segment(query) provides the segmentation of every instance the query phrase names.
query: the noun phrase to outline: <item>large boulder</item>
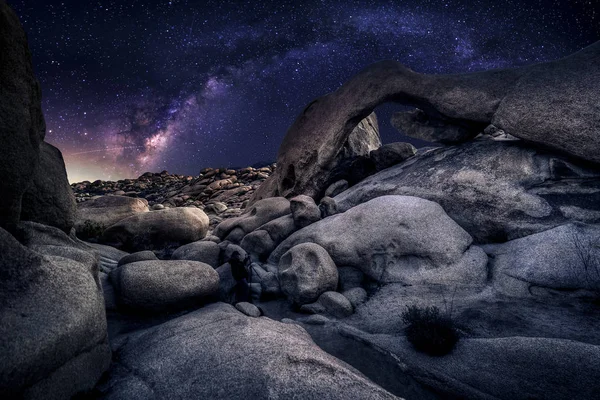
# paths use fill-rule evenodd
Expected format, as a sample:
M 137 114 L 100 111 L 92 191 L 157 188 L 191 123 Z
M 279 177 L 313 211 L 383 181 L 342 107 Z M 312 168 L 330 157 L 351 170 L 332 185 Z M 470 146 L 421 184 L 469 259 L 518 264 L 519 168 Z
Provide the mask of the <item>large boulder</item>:
M 144 199 L 113 195 L 109 196 L 102 196 L 77 204 L 77 219 L 75 227 L 78 235 L 86 237 L 89 229 L 96 227 L 100 234 L 101 232 L 110 226 L 126 218 L 136 214 L 149 211 L 148 202 Z
M 144 311 L 160 311 L 181 309 L 200 304 L 207 299 L 218 294 L 219 286 L 219 276 L 212 266 L 200 262 L 181 260 L 147 260 L 125 264 L 110 273 L 110 278 L 116 290 L 118 304 L 126 308 Z
M 370 381 L 352 367 L 321 350 L 312 340 L 309 334 L 298 325 L 280 323 L 264 317 L 258 318 L 247 317 L 228 304 L 217 303 L 146 330 L 129 335 L 125 344 L 118 350 L 119 356 L 106 384 L 99 387 L 107 400 L 127 399 L 132 400 L 153 398 L 244 399 L 290 399 L 294 398 L 311 399 L 395 399 L 397 398 Z
M 74 225 L 76 218 L 76 204 L 74 195 L 68 181 L 64 161 L 60 150 L 49 144 L 43 142 L 40 147 L 40 162 L 36 169 L 32 183 L 25 192 L 22 199 L 21 220 L 38 222 L 43 224 L 57 227 L 68 233 Z
M 80 249 L 51 245 L 52 240 L 38 241 L 36 246 L 45 246 L 46 256 L 26 248 L 0 227 L 0 321 L 0 358 L 3 362 L 0 366 L 0 398 L 46 399 L 63 399 L 92 388 L 111 362 L 111 353 L 107 338 L 107 328 L 102 291 L 98 279 L 95 258 L 86 257 Z
M 482 249 L 471 245 L 472 237 L 452 220 L 438 204 L 421 198 L 402 196 L 382 196 L 359 205 L 343 213 L 326 218 L 298 231 L 282 242 L 268 259 L 271 264 L 277 264 L 287 251 L 302 243 L 316 243 L 327 251 L 336 265 L 355 267 L 371 278 L 379 282 L 432 283 L 451 281 L 463 283 L 480 283 L 486 279 L 487 273 L 486 268 L 487 258 Z
M 0 61 L 0 146 L 2 153 L 0 160 L 0 194 L 0 227 L 18 223 L 21 213 L 21 202 L 23 194 L 30 184 L 39 161 L 39 147 L 44 138 L 46 126 L 41 108 L 41 90 L 38 82 L 34 76 L 31 57 L 25 33 L 20 24 L 17 16 L 4 1 L 0 1 L 0 53 L 2 57 Z
M 254 194 L 250 201 L 252 203 L 263 198 L 282 196 L 289 198 L 302 194 L 317 198 L 323 197 L 323 193 L 328 186 L 341 179 L 354 180 L 351 173 L 358 168 L 354 163 L 368 157 L 370 152 L 380 147 L 381 143 L 376 113 L 367 113 L 353 124 L 345 136 L 328 135 L 324 137 L 320 136 L 325 132 L 320 125 L 321 121 L 307 119 L 307 115 L 311 115 L 315 108 L 320 108 L 322 99 L 318 99 L 307 106 L 303 113 L 291 127 L 279 149 L 277 169 Z M 313 179 L 319 190 L 309 190 L 311 186 L 304 186 Z M 304 123 L 308 123 L 310 127 L 297 127 Z
M 507 141 L 478 140 L 455 146 L 435 149 L 420 153 L 408 161 L 378 173 L 342 193 L 335 198 L 339 210 L 343 211 L 381 195 L 404 195 L 421 197 L 439 203 L 453 220 L 468 232 L 480 243 L 501 242 L 539 232 L 572 221 L 593 223 L 600 222 L 600 171 L 564 157 L 537 150 L 518 141 Z
M 295 304 L 300 305 L 313 302 L 318 299 L 321 294 L 325 292 L 335 290 L 338 283 L 338 272 L 335 264 L 325 249 L 317 244 L 311 243 L 303 243 L 293 247 L 283 255 L 279 261 L 278 276 L 282 292 Z
M 290 201 L 282 197 L 276 197 L 259 201 L 246 209 L 244 213 L 240 217 L 227 219 L 218 225 L 214 230 L 214 234 L 223 240 L 227 240 L 234 243 L 240 243 L 245 235 L 251 232 L 270 221 L 288 214 L 290 214 Z
M 587 290 L 600 295 L 600 225 L 569 224 L 502 244 L 486 247 L 491 259 L 490 266 L 492 270 L 493 284 L 502 293 L 515 296 L 528 296 L 538 294 L 543 294 L 545 290 L 549 289 L 565 293 L 581 290 Z
M 171 257 L 174 260 L 186 260 L 202 262 L 212 266 L 214 268 L 219 267 L 221 249 L 217 243 L 210 241 L 199 241 L 187 244 L 176 249 L 173 253 Z
M 288 197 L 305 194 L 318 199 L 332 182 L 330 173 L 332 164 L 356 126 L 380 104 L 392 101 L 420 108 L 397 116 L 394 123 L 407 135 L 430 141 L 454 143 L 471 139 L 491 124 L 511 135 L 539 145 L 594 162 L 600 163 L 600 119 L 596 118 L 600 111 L 600 105 L 597 94 L 600 90 L 600 65 L 597 61 L 600 51 L 600 41 L 588 47 L 561 60 L 512 69 L 448 75 L 431 75 L 419 74 L 394 61 L 382 61 L 367 67 L 337 90 L 310 103 L 289 129 L 279 150 L 276 173 L 271 176 L 269 185 L 256 191 L 254 199 L 278 195 Z
M 170 246 L 178 246 L 203 239 L 208 233 L 209 219 L 202 210 L 190 207 L 182 207 L 169 209 L 139 213 L 124 219 L 106 229 L 102 235 L 101 240 L 118 248 L 134 251 L 161 249 Z

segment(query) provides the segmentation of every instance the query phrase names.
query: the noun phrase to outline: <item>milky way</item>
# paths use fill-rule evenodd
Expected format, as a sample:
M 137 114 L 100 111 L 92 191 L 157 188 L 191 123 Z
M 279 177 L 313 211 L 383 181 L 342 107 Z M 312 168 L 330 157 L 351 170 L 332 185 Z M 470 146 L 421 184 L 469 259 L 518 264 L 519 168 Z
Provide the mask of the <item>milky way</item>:
M 44 93 L 43 105 L 48 127 L 46 139 L 64 152 L 70 181 L 135 177 L 146 171 L 167 171 L 195 175 L 202 167 L 241 166 L 273 161 L 286 130 L 307 103 L 337 87 L 368 64 L 384 59 L 395 59 L 422 73 L 453 73 L 510 67 L 557 59 L 600 40 L 598 0 L 532 1 L 473 0 L 469 1 L 247 1 L 98 1 L 10 0 L 28 33 L 36 71 Z M 384 142 L 407 140 L 390 126 L 388 120 L 396 106 L 386 105 L 378 109 Z

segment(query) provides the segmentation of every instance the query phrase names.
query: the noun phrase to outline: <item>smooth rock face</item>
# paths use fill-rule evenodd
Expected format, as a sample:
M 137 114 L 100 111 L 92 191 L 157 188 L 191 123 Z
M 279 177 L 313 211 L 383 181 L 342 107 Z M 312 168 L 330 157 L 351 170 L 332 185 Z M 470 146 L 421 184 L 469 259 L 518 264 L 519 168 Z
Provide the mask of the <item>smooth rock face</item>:
M 102 236 L 102 241 L 115 247 L 133 251 L 138 251 L 150 249 L 160 249 L 174 245 L 181 245 L 197 241 L 205 237 L 208 231 L 209 221 L 205 213 L 200 209 L 188 207 L 178 208 L 139 213 L 120 221 L 106 229 Z
M 136 252 L 137 253 L 128 254 L 120 258 L 118 262 L 117 267 L 127 264 L 140 261 L 159 260 L 153 251 L 147 250 L 144 251 Z
M 592 344 L 557 338 L 530 337 L 466 338 L 460 341 L 456 350 L 445 357 L 433 357 L 415 351 L 405 339 L 386 335 L 375 335 L 371 337 L 374 345 L 392 353 L 403 362 L 404 370 L 418 379 L 428 384 L 439 393 L 444 393 L 446 398 L 479 399 L 531 399 L 538 398 L 557 400 L 568 398 L 587 399 L 596 399 L 600 386 L 597 379 L 600 368 L 600 346 Z
M 412 144 L 403 142 L 397 142 L 384 145 L 377 149 L 370 152 L 370 157 L 374 162 L 376 170 L 380 171 L 402 162 L 413 156 L 418 152 Z
M 503 293 L 516 296 L 529 296 L 535 293 L 536 289 L 555 289 L 563 292 L 583 289 L 600 293 L 600 225 L 569 224 L 499 245 L 491 246 L 488 251 L 490 255 L 493 280 L 494 286 Z
M 31 184 L 25 192 L 22 199 L 21 220 L 28 221 L 33 221 L 44 224 L 57 227 L 68 233 L 75 224 L 76 214 L 76 204 L 74 195 L 68 181 L 64 161 L 59 149 L 42 141 L 40 148 L 40 162 L 37 167 Z
M 553 62 L 536 65 L 524 68 L 525 72 L 502 100 L 492 119 L 491 123 L 511 135 L 535 143 L 548 146 L 552 148 L 600 164 L 600 101 L 597 95 L 600 91 L 600 65 L 597 60 L 600 55 L 600 41 L 566 58 Z
M 269 179 L 271 183 L 255 193 L 254 199 L 278 195 L 288 197 L 303 194 L 319 199 L 331 181 L 331 164 L 358 123 L 382 103 L 393 101 L 421 108 L 396 117 L 396 124 L 405 134 L 426 140 L 452 143 L 473 138 L 491 123 L 513 136 L 593 162 L 600 163 L 600 120 L 596 117 L 600 112 L 600 105 L 597 94 L 600 90 L 600 65 L 597 61 L 600 50 L 600 41 L 562 60 L 513 69 L 449 75 L 427 75 L 416 73 L 395 61 L 382 61 L 367 67 L 337 90 L 310 103 L 289 129 L 279 150 L 276 173 Z
M 253 195 L 251 203 L 263 198 L 278 196 L 290 198 L 301 194 L 305 194 L 316 199 L 322 197 L 326 188 L 333 183 L 341 179 L 347 179 L 354 168 L 350 168 L 355 161 L 362 157 L 368 157 L 370 151 L 377 149 L 381 146 L 378 123 L 375 113 L 367 113 L 354 124 L 343 137 L 329 135 L 325 127 L 319 125 L 321 121 L 311 120 L 312 113 L 322 108 L 323 97 L 308 105 L 289 130 L 278 152 L 278 168 Z M 307 182 L 314 180 L 318 189 L 311 190 Z M 297 126 L 305 123 L 311 126 Z M 338 111 L 331 109 L 332 114 Z
M 180 247 L 172 254 L 171 259 L 176 260 L 186 260 L 202 262 L 212 266 L 213 268 L 217 268 L 219 266 L 220 252 L 220 248 L 217 243 L 210 241 L 198 241 Z
M 107 400 L 126 399 L 130 400 L 154 398 L 243 399 L 289 399 L 293 398 L 314 399 L 395 399 L 395 397 L 370 381 L 353 368 L 321 350 L 304 329 L 295 324 L 283 324 L 267 318 L 249 318 L 227 304 L 217 303 L 130 336 L 124 346 L 119 349 L 119 358 L 105 386 Z
M 293 247 L 281 256 L 279 263 L 278 277 L 282 292 L 294 303 L 300 305 L 313 302 L 324 292 L 336 289 L 338 281 L 338 272 L 335 264 L 325 249 L 318 245 L 313 243 L 303 243 Z
M 240 243 L 244 236 L 270 221 L 290 213 L 290 201 L 281 197 L 277 197 L 259 201 L 247 208 L 245 212 L 239 217 L 226 220 L 219 224 L 215 229 L 214 234 L 223 240 L 228 240 L 234 243 Z
M 122 196 L 102 196 L 95 199 L 82 202 L 77 205 L 77 219 L 75 228 L 78 232 L 83 230 L 87 220 L 105 229 L 126 218 L 142 212 L 149 212 L 147 200 Z
M 536 150 L 519 142 L 499 142 L 488 140 L 479 140 L 456 146 L 436 149 L 421 153 L 404 163 L 375 174 L 336 197 L 337 207 L 343 211 L 382 195 L 407 195 L 420 197 L 439 203 L 453 220 L 473 236 L 479 243 L 501 242 L 539 232 L 572 221 L 595 223 L 600 222 L 600 173 L 563 157 Z
M 265 260 L 280 243 L 298 229 L 291 214 L 289 214 L 273 220 L 261 226 L 245 236 L 240 245 L 246 252 L 255 258 L 261 260 Z
M 301 243 L 316 243 L 325 249 L 337 265 L 355 267 L 378 282 L 431 283 L 450 279 L 465 283 L 479 283 L 485 279 L 487 258 L 481 249 L 470 246 L 472 240 L 469 234 L 448 217 L 442 208 L 436 203 L 415 197 L 397 196 L 382 196 L 359 205 L 345 212 L 322 220 L 294 233 L 273 252 L 269 259 L 270 264 L 276 264 L 288 250 Z
M 311 197 L 302 195 L 290 199 L 290 208 L 295 225 L 299 228 L 305 227 L 321 219 L 321 213 L 319 208 Z
M 118 304 L 127 308 L 149 311 L 155 311 L 179 309 L 201 304 L 207 298 L 218 294 L 219 286 L 219 275 L 211 266 L 200 262 L 181 260 L 172 261 L 156 260 L 150 260 L 125 264 L 111 273 L 111 280 L 115 286 Z
M 5 231 L 0 228 L 0 321 L 0 360 L 0 398 L 55 399 L 69 398 L 76 393 L 91 389 L 111 362 L 111 352 L 107 340 L 106 320 L 102 290 L 98 282 L 96 265 L 93 259 L 81 258 L 81 249 L 63 250 L 59 256 L 43 256 L 24 247 Z M 87 262 L 83 264 L 75 260 Z
M 39 159 L 39 147 L 45 136 L 45 123 L 41 108 L 41 89 L 34 75 L 31 58 L 26 36 L 16 15 L 3 0 L 0 4 L 0 53 L 2 57 L 0 64 L 0 146 L 2 153 L 0 160 L 0 173 L 2 177 L 0 183 L 0 227 L 18 223 L 21 212 L 21 202 L 23 194 L 33 178 Z

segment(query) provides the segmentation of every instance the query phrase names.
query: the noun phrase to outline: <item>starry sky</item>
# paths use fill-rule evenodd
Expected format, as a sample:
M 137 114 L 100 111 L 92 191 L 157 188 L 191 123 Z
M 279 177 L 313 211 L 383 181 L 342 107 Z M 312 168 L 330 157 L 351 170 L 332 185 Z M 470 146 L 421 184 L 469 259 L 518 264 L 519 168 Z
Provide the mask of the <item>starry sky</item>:
M 46 140 L 63 151 L 70 182 L 99 179 L 110 180 L 136 177 L 149 170 L 195 175 L 204 167 L 240 167 L 273 161 L 288 127 L 308 102 L 333 90 L 369 64 L 384 59 L 394 59 L 421 73 L 454 73 L 511 67 L 561 58 L 600 39 L 600 6 L 597 0 L 495 0 L 291 1 L 131 0 L 111 1 L 95 0 L 7 0 L 19 16 L 29 38 L 35 70 L 43 91 L 43 108 L 47 124 Z M 383 143 L 407 140 L 388 123 L 398 104 L 377 108 Z

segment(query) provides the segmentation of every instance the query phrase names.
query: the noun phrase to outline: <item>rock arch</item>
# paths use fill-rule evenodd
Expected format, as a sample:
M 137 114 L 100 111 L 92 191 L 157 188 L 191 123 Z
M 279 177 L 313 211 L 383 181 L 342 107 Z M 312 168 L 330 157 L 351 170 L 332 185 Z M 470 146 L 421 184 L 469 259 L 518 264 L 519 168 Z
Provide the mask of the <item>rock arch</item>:
M 370 115 L 377 106 L 389 102 L 396 102 L 416 107 L 416 111 L 394 115 L 394 124 L 410 136 L 443 143 L 454 143 L 471 139 L 491 123 L 518 138 L 600 164 L 600 54 L 600 41 L 561 60 L 518 68 L 451 75 L 429 75 L 416 73 L 396 61 L 382 61 L 367 67 L 337 90 L 310 103 L 289 129 L 279 149 L 276 173 L 256 192 L 252 201 L 273 196 L 291 197 L 302 193 L 319 199 L 332 180 L 331 174 L 336 158 L 349 136 L 360 122 Z M 295 171 L 292 186 L 287 171 Z

